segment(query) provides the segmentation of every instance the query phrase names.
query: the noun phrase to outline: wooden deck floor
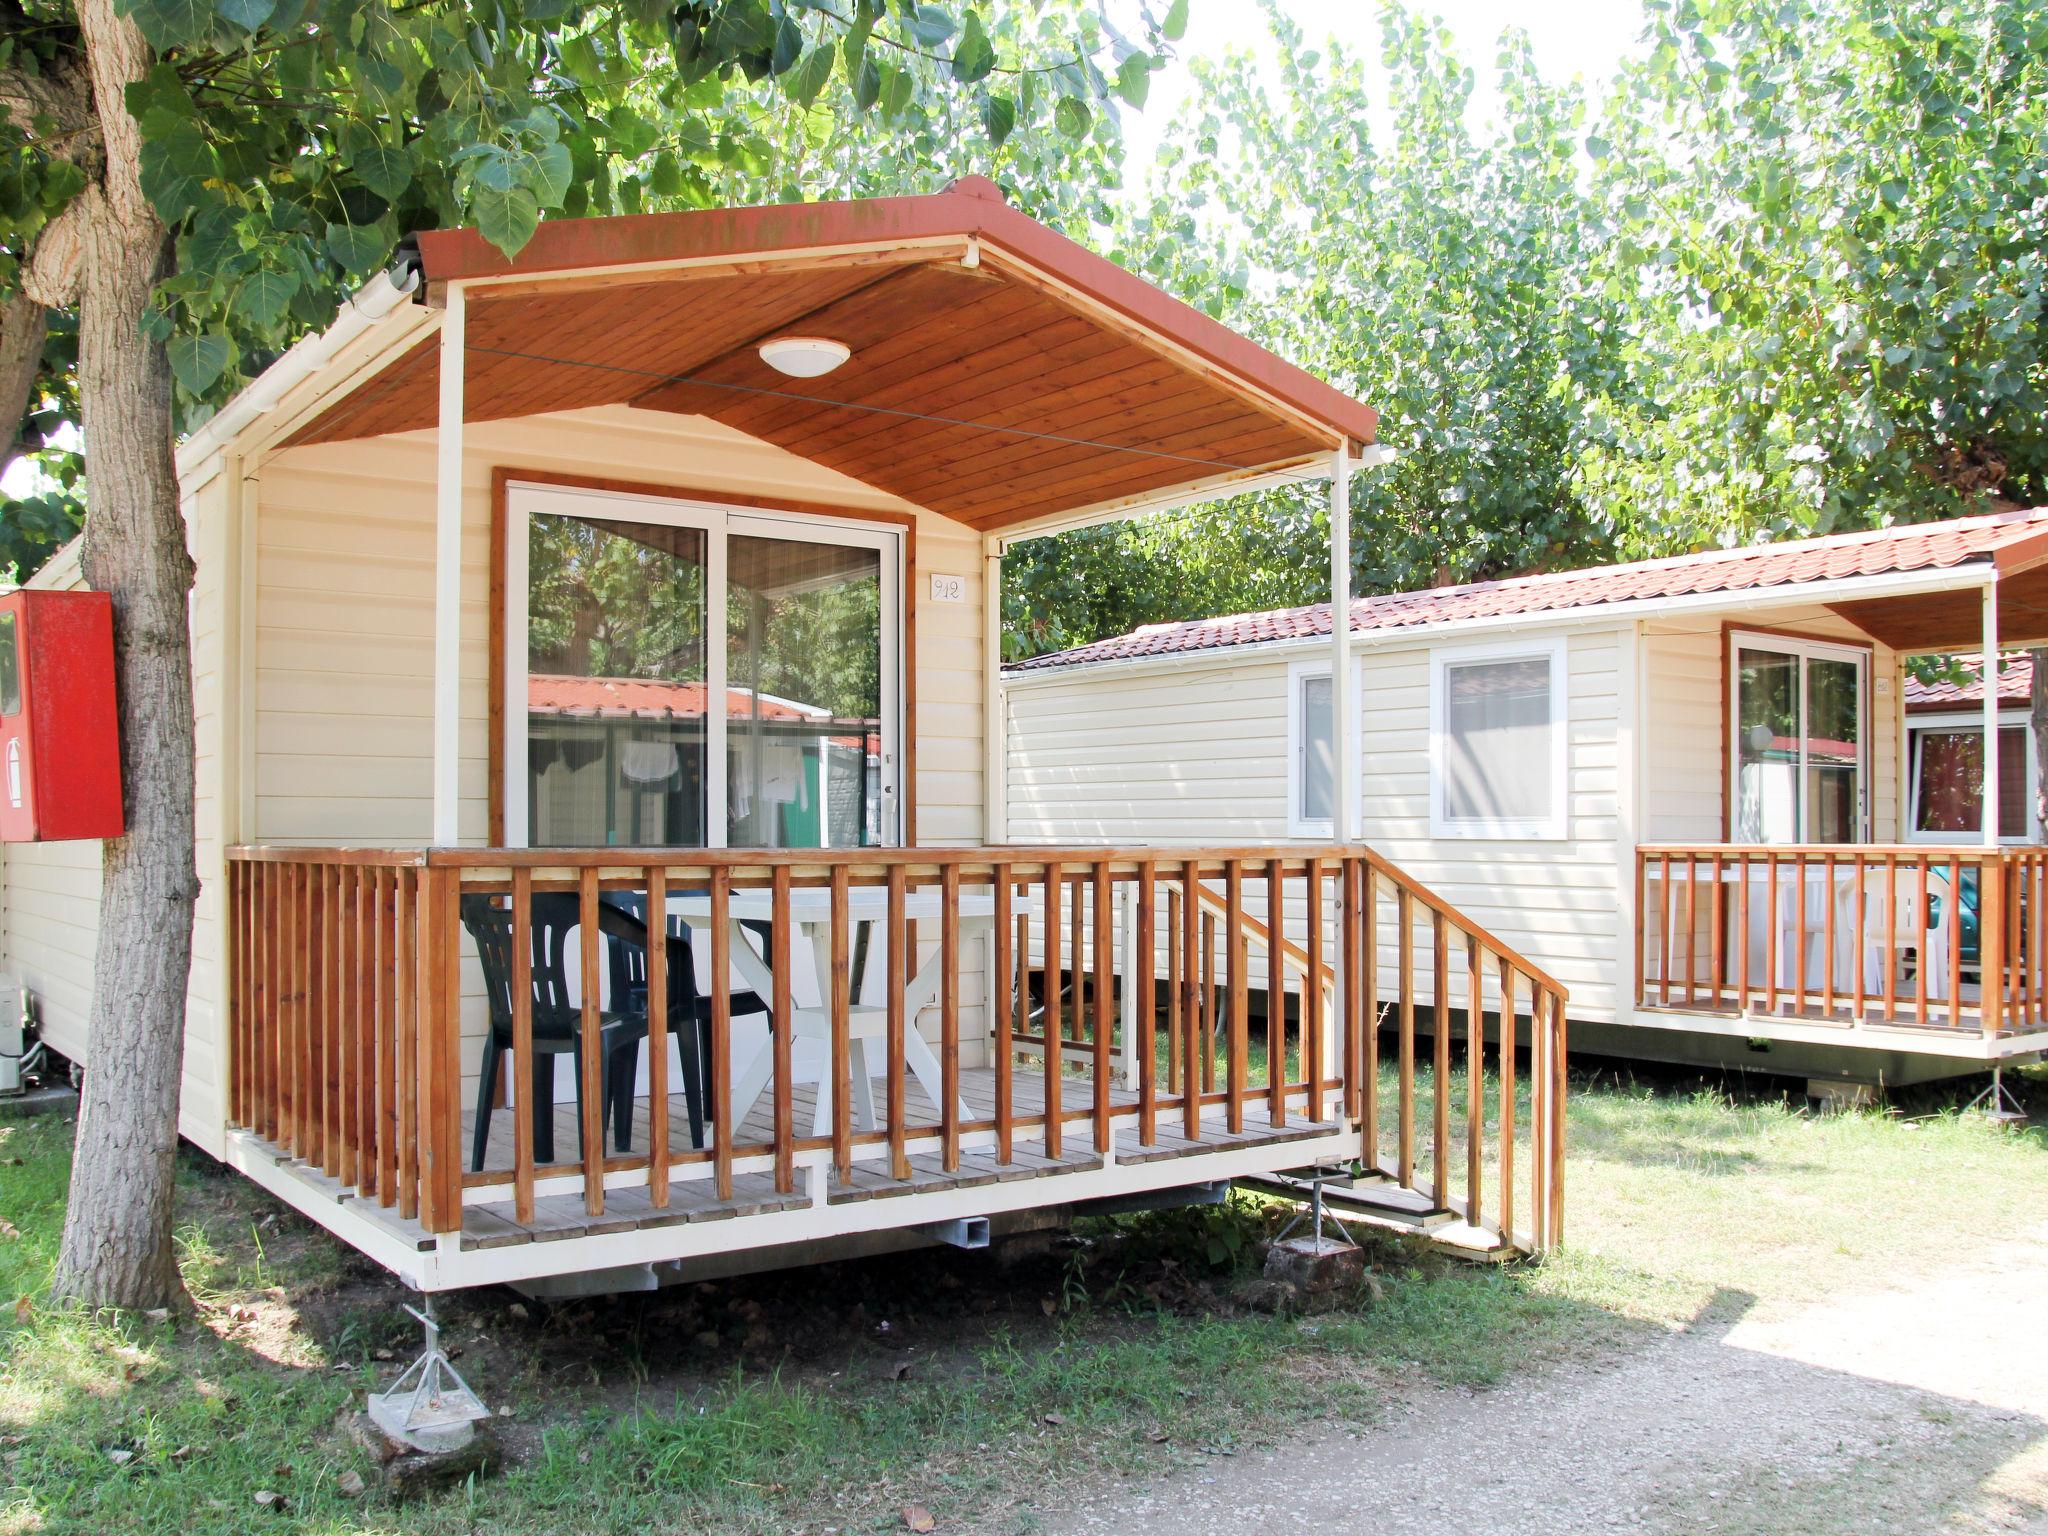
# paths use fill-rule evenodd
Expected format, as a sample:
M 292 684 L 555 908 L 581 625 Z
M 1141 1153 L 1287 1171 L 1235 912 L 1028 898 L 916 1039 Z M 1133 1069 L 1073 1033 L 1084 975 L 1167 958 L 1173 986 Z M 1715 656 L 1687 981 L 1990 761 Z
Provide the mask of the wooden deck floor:
M 465 1205 L 461 1248 L 484 1249 L 802 1209 L 811 1205 L 807 1178 L 800 1175 L 795 1192 L 778 1193 L 768 1172 L 736 1172 L 730 1200 L 716 1199 L 708 1164 L 696 1163 L 677 1171 L 665 1206 L 656 1208 L 644 1183 L 608 1187 L 603 1215 L 590 1216 L 581 1190 L 538 1196 L 532 1221 L 518 1222 L 508 1185 L 502 1197 Z M 825 1198 L 837 1204 L 1083 1172 L 1101 1167 L 1090 1124 L 1069 1121 L 1060 1158 L 1046 1157 L 1038 1129 L 1019 1133 L 1009 1162 L 998 1162 L 993 1149 L 963 1149 L 957 1170 L 946 1171 L 936 1146 L 911 1152 L 909 1179 L 891 1177 L 885 1146 L 858 1146 L 850 1179 L 831 1172 Z M 1243 1130 L 1228 1132 L 1220 1105 L 1207 1107 L 1200 1141 L 1186 1139 L 1178 1105 L 1160 1110 L 1154 1144 L 1141 1147 L 1135 1124 L 1115 1127 L 1114 1155 L 1119 1163 L 1150 1163 L 1334 1134 L 1335 1122 L 1303 1120 L 1298 1100 L 1286 1125 L 1272 1126 L 1263 1096 L 1246 1102 Z M 539 1170 L 540 1179 L 578 1173 L 580 1165 L 558 1159 L 578 1146 L 574 1103 L 554 1107 L 558 1161 Z M 358 1198 L 351 1203 L 362 1214 L 422 1252 L 434 1241 L 413 1222 Z M 962 1095 L 972 1118 L 993 1117 L 994 1071 L 983 1068 L 962 1070 Z M 510 1107 L 494 1110 L 485 1173 L 510 1171 L 513 1130 Z M 1043 1113 L 1044 1083 L 1040 1072 L 1019 1070 L 1013 1078 L 1014 1113 L 1027 1117 Z M 771 1138 L 772 1110 L 766 1093 L 742 1125 L 735 1145 L 764 1144 Z M 677 1154 L 691 1149 L 685 1103 L 678 1093 L 669 1099 L 670 1147 Z M 937 1108 L 912 1084 L 907 1095 L 906 1121 L 912 1128 L 938 1125 Z M 1091 1084 L 1077 1076 L 1063 1085 L 1062 1105 L 1076 1110 L 1089 1104 Z M 636 1101 L 632 1156 L 647 1152 L 648 1100 Z M 808 1134 L 815 1093 L 811 1084 L 796 1089 L 798 1134 Z M 1120 1088 L 1111 1091 L 1113 1111 L 1134 1110 L 1138 1095 Z M 1082 1189 L 1047 1195 L 1047 1205 L 1088 1197 Z M 334 1181 L 294 1163 L 293 1170 L 326 1186 Z M 473 1117 L 465 1114 L 463 1150 L 470 1151 Z

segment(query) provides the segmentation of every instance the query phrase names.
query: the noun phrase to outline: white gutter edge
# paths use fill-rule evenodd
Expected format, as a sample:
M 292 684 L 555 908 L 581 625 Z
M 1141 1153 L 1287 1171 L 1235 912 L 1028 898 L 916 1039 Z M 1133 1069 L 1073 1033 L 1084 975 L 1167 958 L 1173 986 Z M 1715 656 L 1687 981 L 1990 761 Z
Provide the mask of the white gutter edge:
M 1441 637 L 1542 630 L 1617 627 L 1639 618 L 1731 608 L 1781 607 L 1846 598 L 1860 599 L 1934 591 L 1975 589 L 1995 582 L 1996 567 L 1988 558 L 1936 569 L 1866 577 L 1851 577 L 1729 592 L 1702 593 L 1610 604 L 1354 631 L 1353 648 L 1381 648 L 1433 644 Z M 1201 648 L 1150 656 L 1111 659 L 1003 673 L 1005 688 L 1047 684 L 1059 680 L 1110 673 L 1141 675 L 1198 666 L 1225 667 L 1241 657 L 1259 660 L 1328 647 L 1328 636 L 1317 635 Z
M 290 392 L 324 367 L 334 355 L 384 320 L 417 288 L 421 278 L 416 267 L 408 269 L 404 283 L 395 282 L 387 270 L 344 299 L 336 319 L 324 331 L 303 337 L 174 449 L 174 463 L 181 497 L 193 488 L 200 470 L 214 456 L 232 444 L 239 435 L 277 407 Z M 22 583 L 26 586 L 44 586 L 76 566 L 81 535 L 68 542 Z
M 315 374 L 339 352 L 386 318 L 417 288 L 420 280 L 417 268 L 411 268 L 402 284 L 393 280 L 389 271 L 380 274 L 344 300 L 336 319 L 323 331 L 300 339 L 176 448 L 176 466 L 181 482 L 263 416 L 275 409 L 291 391 Z

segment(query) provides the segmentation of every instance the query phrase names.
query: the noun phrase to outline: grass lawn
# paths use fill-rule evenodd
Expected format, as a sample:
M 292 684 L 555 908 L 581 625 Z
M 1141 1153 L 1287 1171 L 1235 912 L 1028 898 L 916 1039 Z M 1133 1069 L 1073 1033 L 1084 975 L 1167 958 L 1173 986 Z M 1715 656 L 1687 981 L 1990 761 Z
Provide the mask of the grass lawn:
M 1679 1076 L 1614 1078 L 1574 1081 L 1568 1185 L 1570 1250 L 1539 1267 L 1461 1268 L 1389 1241 L 1375 1246 L 1379 1299 L 1315 1319 L 1281 1320 L 1234 1306 L 1230 1287 L 1271 1216 L 1250 1204 L 1094 1223 L 1074 1241 L 1018 1260 L 942 1251 L 546 1308 L 494 1289 L 447 1305 L 459 1366 L 496 1406 L 511 1462 L 501 1474 L 419 1505 L 343 1497 L 338 1478 L 366 1467 L 333 1422 L 368 1387 L 390 1380 L 417 1342 L 383 1274 L 200 1155 L 181 1165 L 180 1250 L 192 1307 L 165 1318 L 89 1318 L 40 1306 L 61 1223 L 70 1127 L 51 1119 L 0 1122 L 0 1536 L 28 1533 L 902 1531 L 905 1505 L 926 1505 L 942 1530 L 1030 1531 L 1036 1507 L 1079 1483 L 1232 1452 L 1310 1416 L 1364 1417 L 1424 1381 L 1484 1386 L 1566 1351 L 1609 1350 L 1724 1307 L 1792 1305 L 1839 1286 L 1871 1286 L 2027 1222 L 2048 1195 L 2048 1153 L 2034 1131 L 2002 1131 L 1929 1100 L 1900 1112 L 1815 1118 L 1762 1095 L 1732 1101 Z

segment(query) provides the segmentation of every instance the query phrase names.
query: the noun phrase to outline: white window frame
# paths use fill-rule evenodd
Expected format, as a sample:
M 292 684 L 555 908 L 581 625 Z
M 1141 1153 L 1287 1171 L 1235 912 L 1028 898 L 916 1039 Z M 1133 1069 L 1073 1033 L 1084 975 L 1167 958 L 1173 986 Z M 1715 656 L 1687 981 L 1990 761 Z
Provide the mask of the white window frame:
M 1908 714 L 1904 716 L 1902 777 L 1907 788 L 1900 805 L 1901 839 L 1906 842 L 1943 845 L 1974 844 L 1981 839 L 1981 829 L 1976 833 L 1928 832 L 1917 829 L 1915 825 L 1921 764 L 1916 733 L 1922 730 L 1973 730 L 1981 734 L 1983 721 L 1981 709 Z M 2026 832 L 2016 837 L 2000 836 L 2001 846 L 2020 846 L 2041 840 L 2041 827 L 2036 813 L 2040 766 L 2028 709 L 2002 709 L 1997 717 L 2000 729 L 2020 728 L 2023 734 L 2025 755 Z
M 902 844 L 901 748 L 907 728 L 904 712 L 905 599 L 904 540 L 900 527 L 853 518 L 826 517 L 684 497 L 669 497 L 517 481 L 507 487 L 506 503 L 503 695 L 504 830 L 507 847 L 527 847 L 530 821 L 526 776 L 528 712 L 528 592 L 529 518 L 536 513 L 698 528 L 706 533 L 707 636 L 726 635 L 728 539 L 738 534 L 876 549 L 880 556 L 882 779 L 884 847 Z M 728 683 L 726 645 L 709 645 L 706 669 L 706 847 L 730 846 L 726 745 L 729 727 L 724 712 L 707 701 L 723 699 Z
M 1569 839 L 1569 679 L 1567 646 L 1563 636 L 1435 648 L 1430 653 L 1429 813 L 1432 838 L 1561 841 Z M 1481 663 L 1540 659 L 1549 663 L 1549 715 L 1552 793 L 1549 813 L 1535 818 L 1451 818 L 1445 808 L 1447 744 L 1448 673 L 1456 667 Z
M 1331 677 L 1332 667 L 1328 660 L 1301 660 L 1290 663 L 1287 672 L 1287 821 L 1289 838 L 1329 841 L 1338 840 L 1333 818 L 1310 818 L 1303 815 L 1303 755 L 1305 750 L 1303 684 L 1310 679 Z M 1356 695 L 1350 717 L 1353 762 L 1359 770 L 1349 798 L 1354 837 L 1363 831 L 1363 709 L 1365 694 L 1363 670 L 1354 654 L 1352 673 Z
M 1874 650 L 1860 645 L 1757 631 L 1729 630 L 1724 658 L 1726 706 L 1724 783 L 1727 787 L 1726 825 L 1733 841 L 1735 802 L 1740 776 L 1740 651 L 1745 648 L 1801 658 L 1799 698 L 1798 739 L 1802 744 L 1801 768 L 1803 777 L 1808 705 L 1804 663 L 1813 659 L 1851 661 L 1858 667 L 1859 757 L 1860 801 L 1857 812 L 1857 839 L 1850 847 L 1871 842 L 1875 796 L 1871 734 L 1875 723 L 1873 692 Z M 1810 842 L 1810 807 L 1802 797 L 1799 842 Z

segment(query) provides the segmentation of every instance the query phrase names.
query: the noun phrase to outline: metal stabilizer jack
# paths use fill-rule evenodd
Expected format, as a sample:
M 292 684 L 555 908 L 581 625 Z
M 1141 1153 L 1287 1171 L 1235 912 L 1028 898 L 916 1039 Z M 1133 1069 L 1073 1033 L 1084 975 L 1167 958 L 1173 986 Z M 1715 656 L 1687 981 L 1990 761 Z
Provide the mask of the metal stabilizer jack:
M 440 1346 L 440 1332 L 430 1295 L 423 1298 L 424 1312 L 409 1305 L 405 1307 L 424 1327 L 424 1350 L 387 1392 L 369 1395 L 367 1406 L 370 1417 L 390 1438 L 422 1451 L 439 1452 L 459 1449 L 473 1438 L 475 1423 L 492 1417 L 489 1411 L 456 1370 Z
M 2004 1087 L 2002 1080 L 2002 1064 L 1993 1064 L 1991 1075 L 1991 1083 L 1965 1107 L 1970 1110 L 1982 1108 L 1986 1118 L 1999 1123 L 2023 1122 L 2027 1117 L 2014 1095 Z
M 1343 1239 L 1345 1244 L 1356 1247 L 1357 1243 L 1340 1219 L 1326 1211 L 1323 1192 L 1327 1171 L 1320 1165 L 1315 1168 L 1310 1182 L 1311 1188 L 1310 1206 L 1308 1212 L 1299 1212 L 1276 1237 L 1275 1244 L 1284 1243 L 1305 1220 L 1312 1220 L 1312 1235 L 1316 1250 L 1320 1252 L 1324 1247 L 1324 1229 L 1326 1221 Z

